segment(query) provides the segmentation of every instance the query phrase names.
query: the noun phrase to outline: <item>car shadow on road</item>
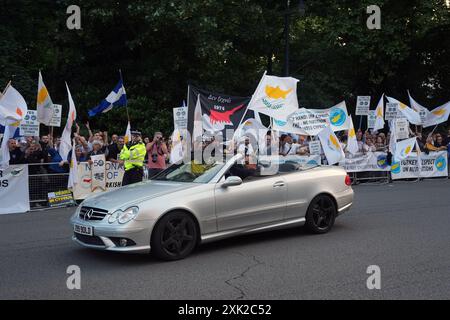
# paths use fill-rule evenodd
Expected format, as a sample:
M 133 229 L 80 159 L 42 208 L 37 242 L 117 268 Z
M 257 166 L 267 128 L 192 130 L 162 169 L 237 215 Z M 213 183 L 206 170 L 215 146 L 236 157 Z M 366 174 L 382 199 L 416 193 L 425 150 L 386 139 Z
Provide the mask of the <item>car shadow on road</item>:
M 260 245 L 264 245 L 268 243 L 272 243 L 274 244 L 279 241 L 307 239 L 314 237 L 320 237 L 326 235 L 318 235 L 310 233 L 305 227 L 291 227 L 291 228 L 253 233 L 254 234 L 241 235 L 201 245 L 197 249 L 192 255 L 203 254 L 207 254 L 213 251 L 217 251 L 237 248 L 245 246 Z M 343 231 L 346 227 L 343 225 L 335 224 L 329 234 Z
M 303 227 L 293 227 L 291 228 L 261 232 L 252 234 L 242 235 L 220 240 L 214 242 L 203 244 L 197 247 L 191 255 L 185 259 L 189 259 L 223 251 L 227 251 L 233 249 L 255 245 L 264 245 L 268 243 L 275 243 L 279 241 L 306 239 L 313 237 L 322 237 L 327 235 L 315 235 L 310 233 Z M 127 267 L 141 265 L 171 263 L 166 261 L 162 261 L 156 258 L 151 254 L 144 254 L 122 253 L 106 251 L 101 251 L 78 247 L 74 252 L 79 256 L 92 262 L 109 264 L 121 267 Z M 332 230 L 329 234 L 344 232 L 347 229 L 345 225 L 336 223 Z

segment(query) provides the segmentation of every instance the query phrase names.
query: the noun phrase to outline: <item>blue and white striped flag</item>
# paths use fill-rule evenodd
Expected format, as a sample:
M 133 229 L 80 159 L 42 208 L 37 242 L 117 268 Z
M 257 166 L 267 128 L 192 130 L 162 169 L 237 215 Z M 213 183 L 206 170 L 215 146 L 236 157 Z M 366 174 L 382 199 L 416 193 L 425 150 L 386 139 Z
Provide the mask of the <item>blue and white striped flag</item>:
M 92 109 L 88 111 L 89 117 L 92 117 L 101 113 L 105 113 L 116 107 L 126 106 L 127 102 L 126 92 L 123 83 L 122 78 L 113 90 L 99 105 Z

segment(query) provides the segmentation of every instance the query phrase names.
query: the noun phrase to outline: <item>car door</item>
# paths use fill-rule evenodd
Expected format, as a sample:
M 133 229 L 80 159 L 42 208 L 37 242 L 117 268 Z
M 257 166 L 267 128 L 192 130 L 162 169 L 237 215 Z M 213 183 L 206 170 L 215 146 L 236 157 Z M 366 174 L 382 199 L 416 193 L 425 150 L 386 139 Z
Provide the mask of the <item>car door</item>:
M 219 231 L 223 231 L 228 230 L 280 221 L 284 218 L 286 207 L 287 188 L 286 183 L 282 177 L 274 175 L 262 177 L 248 181 L 244 181 L 242 184 L 237 186 L 223 187 L 221 182 L 217 183 L 215 189 L 215 199 L 216 213 Z

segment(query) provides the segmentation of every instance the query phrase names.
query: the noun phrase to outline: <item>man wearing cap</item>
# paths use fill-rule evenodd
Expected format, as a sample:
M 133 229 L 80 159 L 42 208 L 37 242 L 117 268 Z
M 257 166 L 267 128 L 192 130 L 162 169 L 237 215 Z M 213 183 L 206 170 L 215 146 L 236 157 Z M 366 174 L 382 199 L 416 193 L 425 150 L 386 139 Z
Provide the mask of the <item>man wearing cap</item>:
M 123 186 L 139 182 L 141 182 L 143 178 L 143 166 L 146 153 L 146 147 L 142 140 L 141 133 L 138 131 L 131 131 L 132 138 L 130 143 L 124 145 L 120 153 L 119 157 L 122 163 L 124 164 L 125 172 L 122 183 L 122 187 Z

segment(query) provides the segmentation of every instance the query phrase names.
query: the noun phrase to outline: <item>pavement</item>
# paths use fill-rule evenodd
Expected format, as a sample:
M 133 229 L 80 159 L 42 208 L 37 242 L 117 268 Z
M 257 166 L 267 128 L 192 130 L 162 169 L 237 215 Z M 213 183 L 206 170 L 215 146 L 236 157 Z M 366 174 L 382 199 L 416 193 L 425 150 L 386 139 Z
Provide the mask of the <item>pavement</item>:
M 428 180 L 419 182 L 396 182 L 392 184 L 355 186 L 355 204 L 349 212 L 337 219 L 334 229 L 326 235 L 311 235 L 299 228 L 243 236 L 203 245 L 184 261 L 161 262 L 149 255 L 122 254 L 94 251 L 80 247 L 71 241 L 72 229 L 68 222 L 75 209 L 67 208 L 0 216 L 0 299 L 450 299 L 450 180 Z M 67 267 L 75 264 L 81 269 L 81 290 L 68 290 L 66 284 L 68 278 Z M 379 266 L 381 274 L 381 289 L 368 289 L 366 284 L 370 275 L 366 272 L 370 265 Z

